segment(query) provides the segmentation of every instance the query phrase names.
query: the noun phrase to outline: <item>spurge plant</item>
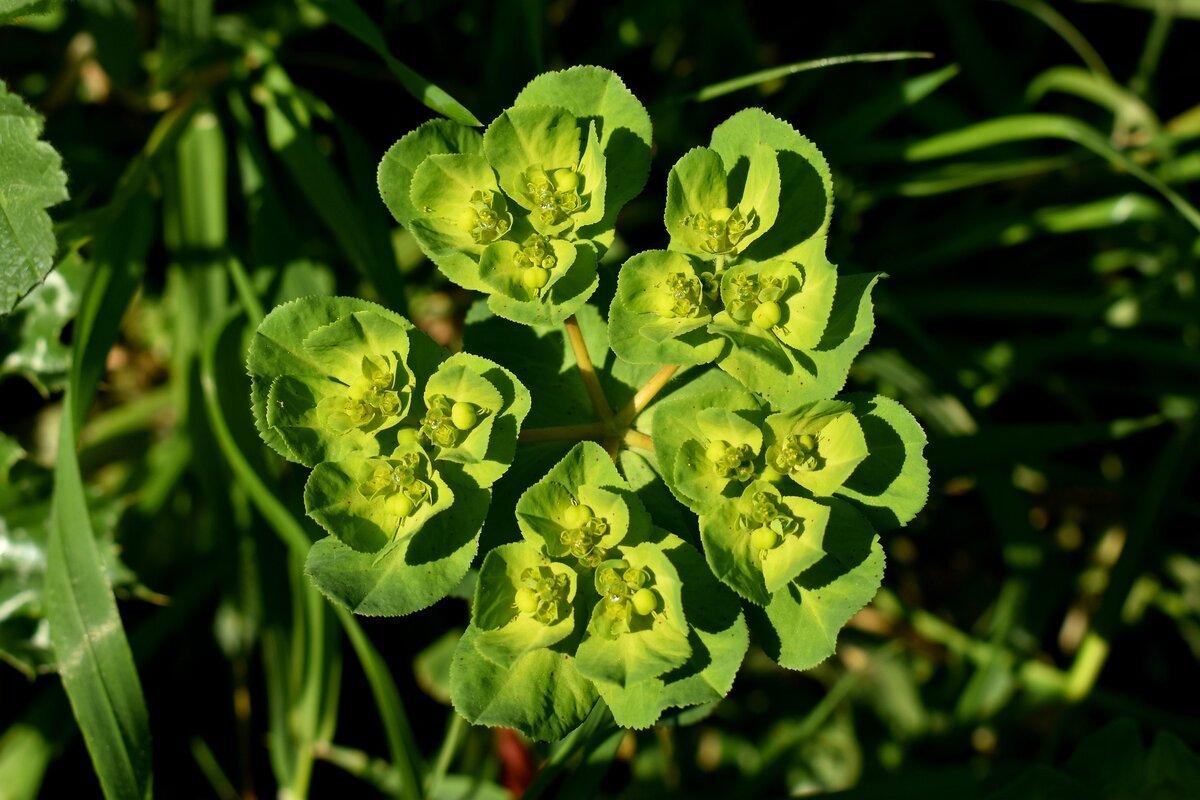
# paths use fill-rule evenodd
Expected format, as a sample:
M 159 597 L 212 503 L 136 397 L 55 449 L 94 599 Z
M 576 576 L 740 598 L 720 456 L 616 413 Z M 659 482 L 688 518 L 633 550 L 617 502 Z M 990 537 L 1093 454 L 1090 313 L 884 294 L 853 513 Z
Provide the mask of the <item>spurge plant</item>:
M 450 281 L 487 297 L 469 316 L 466 339 L 508 366 L 468 353 L 449 354 L 396 313 L 359 299 L 311 297 L 279 306 L 261 323 L 248 354 L 255 416 L 262 438 L 284 458 L 310 468 L 305 491 L 306 512 L 331 535 L 310 549 L 307 574 L 331 600 L 359 614 L 399 616 L 416 611 L 454 592 L 477 563 L 470 617 L 451 667 L 451 695 L 458 712 L 473 723 L 513 727 L 536 739 L 560 739 L 603 701 L 623 727 L 646 728 L 672 709 L 715 703 L 729 692 L 752 638 L 783 667 L 806 670 L 833 653 L 839 629 L 877 592 L 885 566 L 879 532 L 907 523 L 925 503 L 928 480 L 922 429 L 903 407 L 886 397 L 839 393 L 873 326 L 871 294 L 879 275 L 839 276 L 824 250 L 833 207 L 830 169 L 816 147 L 786 123 L 758 109 L 743 110 L 715 129 L 709 144 L 686 153 L 669 173 L 665 219 L 667 248 L 635 254 L 620 266 L 606 324 L 588 303 L 601 283 L 619 209 L 641 192 L 648 173 L 652 125 L 645 109 L 615 74 L 593 66 L 538 76 L 482 133 L 445 120 L 428 122 L 400 139 L 381 160 L 378 187 L 391 212 Z M 590 418 L 580 419 L 579 386 L 587 391 Z M 527 416 L 553 425 L 521 429 Z M 489 511 L 493 487 L 506 502 Z

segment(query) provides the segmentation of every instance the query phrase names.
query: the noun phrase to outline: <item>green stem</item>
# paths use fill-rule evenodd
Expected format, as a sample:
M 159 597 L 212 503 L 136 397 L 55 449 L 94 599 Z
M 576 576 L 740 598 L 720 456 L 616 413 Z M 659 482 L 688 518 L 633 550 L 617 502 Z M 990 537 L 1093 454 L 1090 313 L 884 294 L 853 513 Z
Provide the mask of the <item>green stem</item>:
M 679 369 L 679 365 L 666 365 L 656 372 L 649 380 L 622 409 L 617 418 L 618 429 L 626 429 L 660 392 Z
M 650 452 L 654 451 L 653 440 L 649 435 L 637 431 L 629 430 L 624 433 L 623 442 L 628 446 Z
M 518 442 L 529 444 L 553 441 L 568 441 L 599 440 L 604 438 L 608 433 L 603 424 L 598 422 L 585 424 L 554 426 L 522 430 L 518 437 Z
M 438 786 L 444 778 L 452 761 L 471 726 L 456 712 L 452 710 L 450 714 L 450 721 L 432 769 L 427 779 L 427 790 L 432 794 L 437 794 Z
M 564 323 L 568 340 L 574 354 L 576 362 L 595 412 L 606 432 L 613 433 L 613 418 L 612 411 L 601 385 L 577 319 L 572 314 Z

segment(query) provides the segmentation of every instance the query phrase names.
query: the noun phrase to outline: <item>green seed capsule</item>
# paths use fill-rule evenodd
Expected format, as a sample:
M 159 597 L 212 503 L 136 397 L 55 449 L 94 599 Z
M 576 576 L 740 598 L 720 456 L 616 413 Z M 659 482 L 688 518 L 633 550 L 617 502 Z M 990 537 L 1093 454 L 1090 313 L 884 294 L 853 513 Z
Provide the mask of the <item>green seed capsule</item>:
M 521 278 L 522 282 L 526 287 L 536 290 L 542 288 L 548 283 L 550 275 L 548 270 L 540 267 L 532 267 L 526 269 L 523 273 Z
M 706 458 L 710 461 L 715 463 L 721 459 L 726 453 L 729 448 L 728 443 L 722 440 L 714 440 L 708 444 L 705 452 Z
M 752 313 L 752 321 L 754 325 L 763 330 L 769 330 L 777 325 L 780 321 L 782 317 L 781 309 L 778 303 L 772 301 L 759 304 Z
M 817 439 L 814 435 L 808 434 L 804 434 L 799 437 L 798 442 L 801 448 L 807 451 L 810 451 L 816 448 L 818 443 Z
M 768 550 L 772 549 L 778 544 L 779 538 L 777 533 L 768 527 L 764 526 L 758 528 L 751 533 L 751 546 L 756 550 Z
M 719 208 L 712 211 L 709 216 L 712 221 L 717 222 L 724 222 L 728 220 L 732 214 L 732 209 L 728 208 Z
M 593 512 L 591 508 L 582 504 L 569 506 L 564 513 L 564 524 L 567 529 L 577 529 L 582 527 L 591 520 L 593 516 Z
M 392 501 L 393 508 L 399 517 L 404 518 L 408 517 L 413 511 L 415 506 L 412 500 L 403 494 L 397 494 Z
M 456 402 L 453 406 L 451 412 L 451 421 L 456 428 L 460 430 L 465 431 L 472 429 L 478 422 L 478 414 L 476 409 L 472 404 L 463 402 Z
M 515 597 L 515 605 L 520 612 L 530 614 L 537 610 L 539 601 L 537 593 L 534 590 L 527 587 L 521 587 L 517 589 Z
M 419 429 L 415 428 L 401 428 L 397 430 L 396 436 L 397 444 L 402 445 L 411 445 L 419 443 Z
M 633 594 L 632 601 L 635 611 L 640 615 L 649 615 L 657 609 L 658 605 L 657 597 L 651 589 L 643 588 Z

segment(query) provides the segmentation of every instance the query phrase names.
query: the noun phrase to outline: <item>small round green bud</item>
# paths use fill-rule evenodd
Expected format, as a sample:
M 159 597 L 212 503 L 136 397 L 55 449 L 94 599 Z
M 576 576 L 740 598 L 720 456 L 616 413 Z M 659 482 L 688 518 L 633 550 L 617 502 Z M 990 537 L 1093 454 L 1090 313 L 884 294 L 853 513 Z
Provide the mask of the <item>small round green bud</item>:
M 733 213 L 732 209 L 725 207 L 727 208 L 722 208 L 714 209 L 709 215 L 710 219 L 715 222 L 724 222 L 728 220 Z
M 400 428 L 396 431 L 396 439 L 398 445 L 411 445 L 419 443 L 419 429 L 415 428 L 406 427 Z
M 771 301 L 770 302 L 760 303 L 755 309 L 752 314 L 752 321 L 754 325 L 763 330 L 769 330 L 777 325 L 780 321 L 782 317 L 781 309 L 778 303 Z
M 578 188 L 579 180 L 579 175 L 572 170 L 563 168 L 565 169 L 557 169 L 552 172 L 551 176 L 557 191 L 562 192 L 573 192 Z
M 639 615 L 649 615 L 657 609 L 658 605 L 657 597 L 651 589 L 647 588 L 643 588 L 635 592 L 632 598 L 632 602 L 635 610 Z
M 540 289 L 548 283 L 550 275 L 549 271 L 540 267 L 531 267 L 524 271 L 521 278 L 523 284 L 527 287 L 534 290 Z
M 778 534 L 769 527 L 764 526 L 756 529 L 751 533 L 751 546 L 756 550 L 769 550 L 774 548 L 778 543 L 779 539 Z
M 817 447 L 818 441 L 814 435 L 810 434 L 803 434 L 798 439 L 798 443 L 803 450 L 810 451 Z
M 722 440 L 714 440 L 708 444 L 705 453 L 706 457 L 709 461 L 716 462 L 720 460 L 725 455 L 729 448 L 728 443 Z
M 571 529 L 581 528 L 591 520 L 593 516 L 593 512 L 591 508 L 586 505 L 579 504 L 570 506 L 564 511 L 564 524 L 566 528 Z
M 537 592 L 530 588 L 524 586 L 517 589 L 515 597 L 515 604 L 518 610 L 522 613 L 530 614 L 536 611 L 538 607 L 539 601 Z
M 456 428 L 462 431 L 466 431 L 471 429 L 478 423 L 478 414 L 476 409 L 472 404 L 464 402 L 457 402 L 452 406 L 451 417 L 451 421 Z

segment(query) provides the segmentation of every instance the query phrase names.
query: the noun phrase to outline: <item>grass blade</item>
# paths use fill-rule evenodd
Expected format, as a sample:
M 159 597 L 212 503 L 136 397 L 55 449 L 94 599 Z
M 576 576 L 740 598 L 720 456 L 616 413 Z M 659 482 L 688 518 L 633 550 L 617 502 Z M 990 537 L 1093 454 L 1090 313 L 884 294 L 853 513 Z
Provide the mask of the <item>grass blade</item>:
M 410 94 L 429 108 L 461 124 L 469 126 L 482 126 L 481 122 L 464 106 L 448 93 L 396 59 L 388 48 L 384 34 L 353 0 L 316 0 L 316 5 L 322 9 L 335 24 L 367 46 L 383 59 L 388 68 Z
M 339 606 L 335 606 L 340 621 L 350 640 L 366 676 L 382 721 L 392 761 L 401 779 L 400 795 L 413 798 L 422 798 L 423 787 L 420 777 L 422 769 L 422 760 L 398 690 L 385 662 L 352 614 Z
M 949 157 L 1002 144 L 1042 139 L 1059 139 L 1079 144 L 1108 161 L 1113 165 L 1130 173 L 1166 198 L 1188 222 L 1200 231 L 1200 211 L 1170 187 L 1112 146 L 1105 137 L 1089 126 L 1070 117 L 1048 114 L 1025 114 L 997 118 L 929 138 L 907 146 L 904 155 L 909 161 L 918 161 Z
M 97 242 L 93 276 L 85 291 L 75 334 L 74 355 L 58 447 L 45 580 L 46 610 L 60 674 L 106 798 L 149 798 L 151 791 L 151 764 L 148 715 L 137 671 L 90 521 L 76 450 L 76 438 L 124 311 L 138 288 L 153 226 L 148 199 L 139 196 Z
M 933 53 L 921 51 L 896 51 L 889 52 L 865 53 L 828 57 L 795 63 L 767 69 L 707 86 L 689 95 L 684 96 L 680 101 L 705 102 L 738 91 L 803 72 L 844 64 L 889 62 L 916 59 L 927 59 L 935 57 Z
M 370 280 L 390 307 L 403 314 L 407 306 L 402 277 L 396 264 L 390 241 L 386 237 L 386 226 L 369 226 L 363 219 L 370 214 L 382 214 L 382 203 L 366 207 L 355 201 L 355 195 L 319 146 L 310 124 L 311 116 L 299 94 L 282 69 L 276 66 L 269 69 L 265 83 L 270 90 L 265 99 L 266 123 L 269 146 L 281 159 L 313 209 L 326 225 L 350 260 L 363 276 Z

